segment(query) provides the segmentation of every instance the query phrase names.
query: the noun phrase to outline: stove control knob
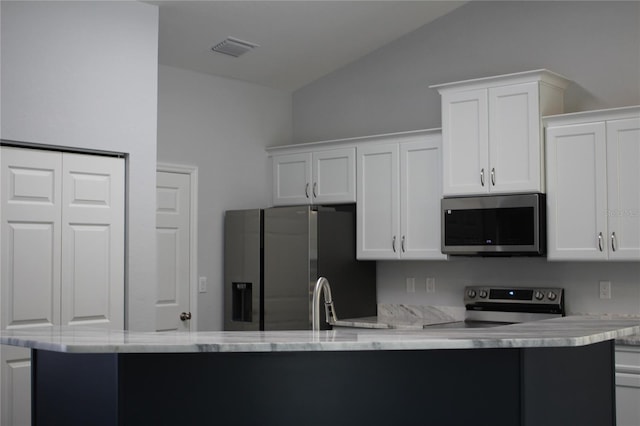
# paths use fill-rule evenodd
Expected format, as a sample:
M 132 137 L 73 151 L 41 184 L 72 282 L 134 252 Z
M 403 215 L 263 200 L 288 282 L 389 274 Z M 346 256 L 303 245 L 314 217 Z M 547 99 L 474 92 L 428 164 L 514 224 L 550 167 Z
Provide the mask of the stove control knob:
M 480 290 L 479 294 L 480 298 L 486 298 L 488 295 L 487 291 L 485 290 Z
M 550 291 L 547 295 L 547 298 L 551 301 L 552 301 L 556 300 L 557 296 L 555 292 Z
M 540 291 L 536 291 L 535 296 L 536 299 L 538 300 L 542 300 L 544 297 L 544 293 Z
M 471 289 L 467 291 L 467 296 L 470 298 L 475 298 L 476 296 L 476 291 L 472 289 Z

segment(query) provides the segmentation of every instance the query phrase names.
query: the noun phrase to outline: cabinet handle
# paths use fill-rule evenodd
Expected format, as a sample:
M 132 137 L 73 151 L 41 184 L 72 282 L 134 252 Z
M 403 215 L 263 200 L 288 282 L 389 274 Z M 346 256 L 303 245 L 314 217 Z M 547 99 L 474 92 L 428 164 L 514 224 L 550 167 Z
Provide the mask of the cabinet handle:
M 598 236 L 598 243 L 599 251 L 602 252 L 603 250 L 602 240 L 603 236 L 601 231 Z
M 309 198 L 309 183 L 306 183 L 305 190 L 306 199 L 307 198 Z
M 394 253 L 396 253 L 396 237 L 394 234 L 392 241 L 392 248 Z
M 403 253 L 406 252 L 405 247 L 405 236 L 403 235 L 401 239 L 401 250 Z
M 480 177 L 481 185 L 483 188 L 485 184 L 484 179 L 484 168 L 482 168 L 480 173 Z
M 314 182 L 313 185 L 313 197 L 316 198 L 317 198 L 317 182 Z
M 495 168 L 492 168 L 491 171 L 491 178 L 492 186 L 495 186 Z
M 615 232 L 612 232 L 611 237 L 611 247 L 613 252 L 617 251 L 616 250 L 616 239 Z

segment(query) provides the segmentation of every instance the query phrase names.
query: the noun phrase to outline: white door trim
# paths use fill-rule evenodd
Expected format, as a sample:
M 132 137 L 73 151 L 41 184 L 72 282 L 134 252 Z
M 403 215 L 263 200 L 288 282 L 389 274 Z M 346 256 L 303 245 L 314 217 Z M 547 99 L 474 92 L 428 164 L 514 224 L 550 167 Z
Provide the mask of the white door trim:
M 192 315 L 190 331 L 198 331 L 198 317 L 197 313 L 198 299 L 198 243 L 197 239 L 198 231 L 198 167 L 165 163 L 157 163 L 156 172 L 162 172 L 186 174 L 190 179 L 190 263 L 189 267 L 190 275 L 190 311 Z

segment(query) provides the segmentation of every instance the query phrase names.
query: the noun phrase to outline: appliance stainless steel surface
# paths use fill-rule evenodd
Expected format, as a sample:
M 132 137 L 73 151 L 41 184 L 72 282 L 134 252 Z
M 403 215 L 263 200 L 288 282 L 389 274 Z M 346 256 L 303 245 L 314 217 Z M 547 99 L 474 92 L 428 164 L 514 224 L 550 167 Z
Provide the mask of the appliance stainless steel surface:
M 481 286 L 467 286 L 464 291 L 465 321 L 434 325 L 426 328 L 482 328 L 561 317 L 565 315 L 564 292 L 563 288 L 535 287 L 503 287 Z
M 225 330 L 290 330 L 311 329 L 313 292 L 317 279 L 324 275 L 331 283 L 331 290 L 336 310 L 344 317 L 360 317 L 376 315 L 376 287 L 375 262 L 357 261 L 355 257 L 355 204 L 327 207 L 298 206 L 248 210 L 227 211 L 225 215 L 224 266 Z M 320 312 L 322 327 L 326 329 L 325 312 Z
M 441 224 L 442 228 L 441 247 L 443 253 L 451 255 L 503 256 L 523 255 L 534 256 L 544 255 L 546 251 L 546 201 L 544 193 L 543 193 L 443 198 L 441 204 Z

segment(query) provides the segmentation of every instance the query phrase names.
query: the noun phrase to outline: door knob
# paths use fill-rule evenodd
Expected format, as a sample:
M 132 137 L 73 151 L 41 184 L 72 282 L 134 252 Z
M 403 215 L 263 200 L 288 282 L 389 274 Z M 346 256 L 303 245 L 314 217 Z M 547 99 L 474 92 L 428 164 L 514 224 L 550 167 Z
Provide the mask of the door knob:
M 193 317 L 192 316 L 191 312 L 185 313 L 187 312 L 182 312 L 180 315 L 180 320 L 185 321 L 189 320 Z

